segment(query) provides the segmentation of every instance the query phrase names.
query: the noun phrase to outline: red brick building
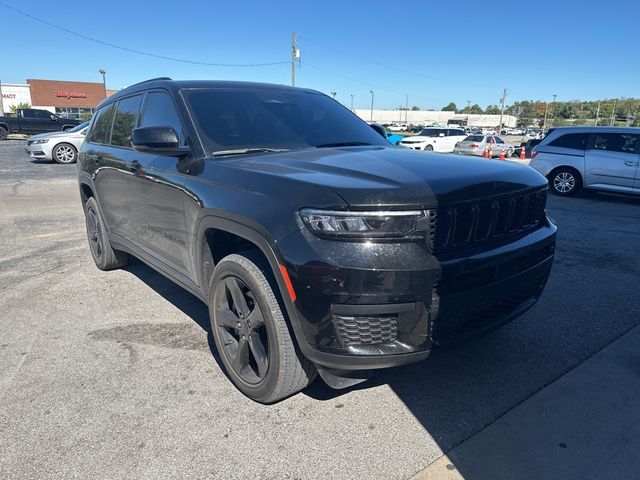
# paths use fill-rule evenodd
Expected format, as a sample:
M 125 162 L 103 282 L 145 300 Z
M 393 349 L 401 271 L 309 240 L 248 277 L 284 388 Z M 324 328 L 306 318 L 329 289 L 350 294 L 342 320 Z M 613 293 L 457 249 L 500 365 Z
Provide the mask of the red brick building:
M 103 83 L 97 82 L 81 82 L 32 79 L 27 79 L 31 98 L 31 105 L 35 108 L 43 108 L 69 118 L 79 118 L 84 113 L 93 113 L 97 105 L 108 95 L 115 93 L 115 89 L 105 91 Z

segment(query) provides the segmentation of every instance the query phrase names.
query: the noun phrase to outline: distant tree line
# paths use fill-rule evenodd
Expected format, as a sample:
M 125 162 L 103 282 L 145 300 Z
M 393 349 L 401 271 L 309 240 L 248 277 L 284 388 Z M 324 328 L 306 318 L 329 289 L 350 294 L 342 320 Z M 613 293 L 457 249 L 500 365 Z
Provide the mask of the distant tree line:
M 597 116 L 599 120 L 598 125 L 609 125 L 615 108 L 615 114 L 614 123 L 640 127 L 640 98 L 624 98 L 622 99 L 607 99 L 591 101 L 582 101 L 578 100 L 549 102 L 547 111 L 548 125 L 570 125 L 593 124 Z M 505 114 L 517 116 L 519 125 L 528 125 L 542 122 L 547 104 L 542 101 L 525 100 L 515 102 L 509 106 L 505 106 Z M 441 110 L 467 114 L 500 114 L 500 107 L 496 105 L 488 105 L 484 110 L 477 104 L 471 105 L 459 110 L 455 103 L 451 102 Z

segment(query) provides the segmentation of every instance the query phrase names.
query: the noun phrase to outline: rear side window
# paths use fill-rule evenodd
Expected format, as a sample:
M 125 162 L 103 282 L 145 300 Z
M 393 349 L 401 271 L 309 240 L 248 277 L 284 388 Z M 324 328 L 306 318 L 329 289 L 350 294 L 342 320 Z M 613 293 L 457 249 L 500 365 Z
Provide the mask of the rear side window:
M 581 150 L 585 150 L 589 134 L 587 133 L 574 133 L 570 134 L 566 134 L 558 138 L 549 144 L 551 146 L 558 147 Z
M 141 94 L 118 101 L 113 124 L 113 128 L 111 138 L 111 145 L 122 147 L 131 148 L 131 134 L 137 123 L 142 98 Z
M 171 127 L 178 133 L 181 145 L 184 145 L 184 135 L 180 120 L 170 97 L 165 92 L 152 92 L 147 95 L 143 116 L 141 123 L 141 127 L 150 127 L 154 126 Z
M 113 103 L 100 108 L 96 113 L 95 118 L 87 139 L 88 142 L 98 144 L 107 144 L 111 128 L 111 123 L 113 108 Z
M 448 135 L 451 136 L 460 136 L 465 135 L 465 132 L 463 130 L 453 129 L 454 130 L 449 130 Z
M 465 141 L 474 142 L 482 142 L 484 138 L 483 136 L 479 135 L 471 135 L 466 138 Z
M 36 118 L 36 114 L 35 110 L 26 109 L 22 111 L 22 116 L 25 118 Z
M 627 153 L 636 153 L 639 145 L 638 138 L 640 136 L 633 134 L 607 133 L 596 133 L 594 136 L 594 142 L 593 149 Z
M 419 136 L 423 136 L 432 137 L 438 136 L 439 131 L 436 129 L 424 129 L 420 132 Z
M 505 142 L 499 137 L 494 137 L 495 143 L 499 144 L 503 144 Z

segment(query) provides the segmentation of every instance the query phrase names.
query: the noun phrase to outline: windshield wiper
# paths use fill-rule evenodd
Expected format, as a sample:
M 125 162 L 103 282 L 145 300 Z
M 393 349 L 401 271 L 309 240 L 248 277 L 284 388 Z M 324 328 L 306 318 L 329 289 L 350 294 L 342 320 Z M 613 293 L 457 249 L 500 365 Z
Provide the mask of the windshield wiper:
M 254 147 L 250 148 L 241 148 L 237 149 L 221 150 L 212 152 L 212 155 L 216 157 L 236 155 L 257 153 L 278 152 L 287 151 L 287 149 L 280 149 L 261 147 Z
M 316 148 L 330 148 L 334 147 L 353 146 L 364 146 L 371 145 L 370 143 L 357 141 L 352 141 L 350 142 L 339 142 L 316 145 Z

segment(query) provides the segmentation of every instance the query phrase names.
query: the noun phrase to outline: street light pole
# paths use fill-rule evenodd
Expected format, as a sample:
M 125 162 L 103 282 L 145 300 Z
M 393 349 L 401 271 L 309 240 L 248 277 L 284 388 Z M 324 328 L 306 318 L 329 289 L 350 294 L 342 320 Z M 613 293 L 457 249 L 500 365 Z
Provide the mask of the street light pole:
M 103 82 L 104 96 L 105 100 L 107 98 L 106 79 L 106 73 L 107 73 L 104 69 L 100 69 L 99 72 L 102 76 Z
M 374 99 L 374 93 L 371 89 L 370 91 L 371 95 L 371 102 L 370 119 L 370 123 L 373 123 L 373 117 Z
M 338 92 L 332 91 L 331 94 L 334 100 L 335 100 L 337 93 Z

